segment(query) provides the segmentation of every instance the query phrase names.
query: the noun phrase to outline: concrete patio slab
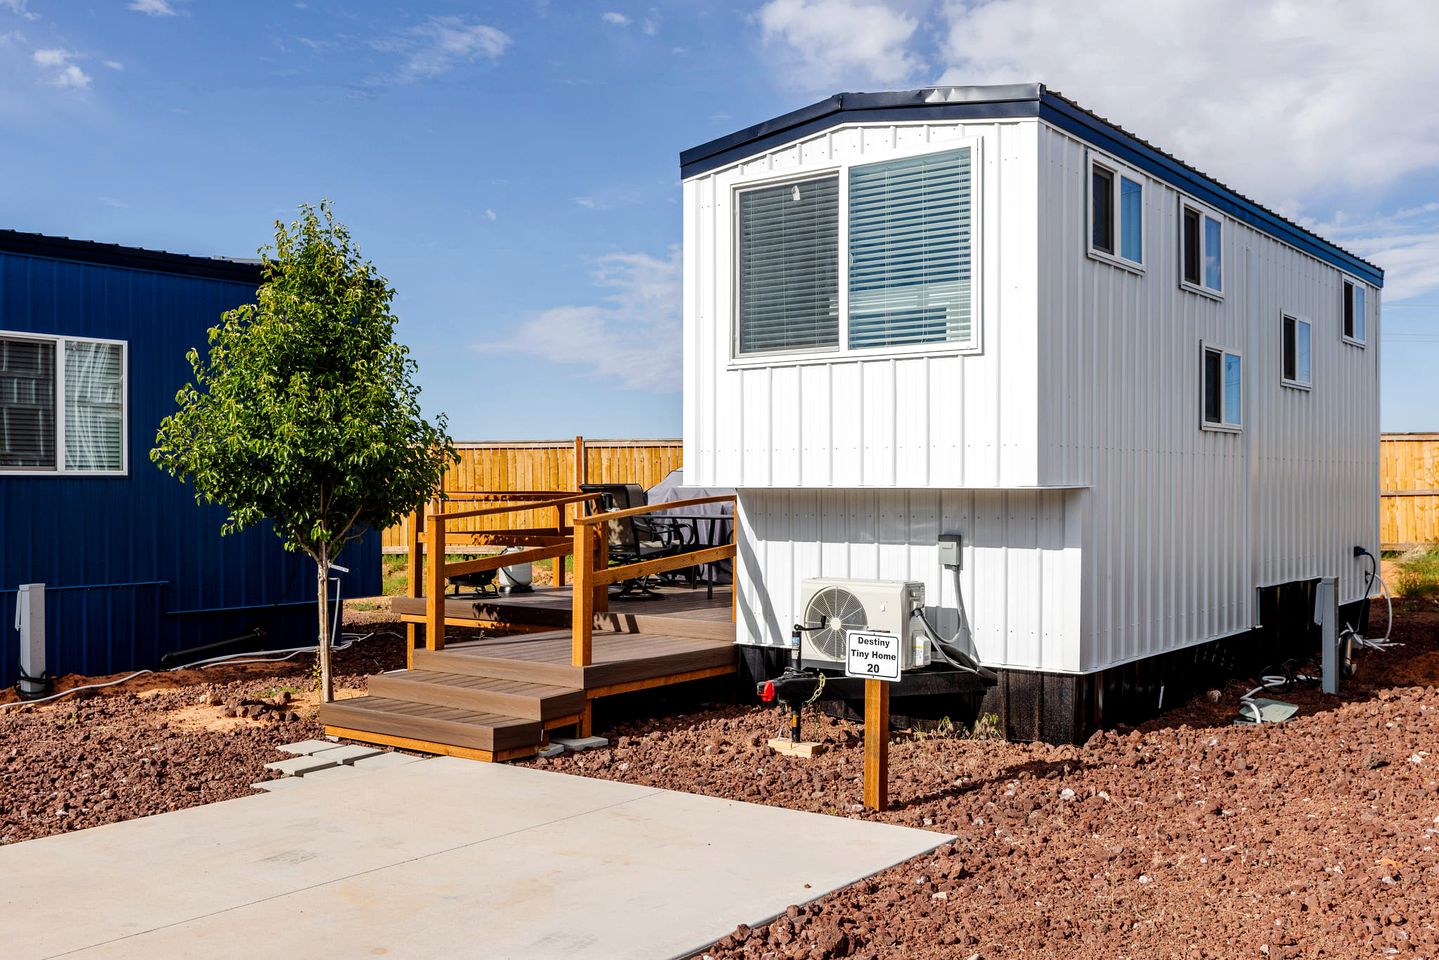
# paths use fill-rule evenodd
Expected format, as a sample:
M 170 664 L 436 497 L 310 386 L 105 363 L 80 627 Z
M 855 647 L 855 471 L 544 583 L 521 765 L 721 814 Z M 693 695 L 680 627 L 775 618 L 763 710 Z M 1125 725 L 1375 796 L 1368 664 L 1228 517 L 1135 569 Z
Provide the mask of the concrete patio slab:
M 281 773 L 284 776 L 301 776 L 338 765 L 338 761 L 320 759 L 311 755 L 301 755 L 265 764 L 265 769 Z
M 387 769 L 421 761 L 423 758 L 404 754 L 389 752 L 383 752 L 374 756 L 354 761 L 351 765 L 357 769 L 364 771 L 373 771 Z
M 335 748 L 338 744 L 331 741 L 315 739 L 310 739 L 304 741 L 276 746 L 276 750 L 283 753 L 294 755 L 309 755 L 321 751 Z
M 358 760 L 378 755 L 385 751 L 375 747 L 353 744 L 333 745 L 330 749 L 320 750 L 309 755 L 313 758 L 333 761 L 342 764 L 351 764 Z
M 441 758 L 332 781 L 1 847 L 0 875 L 26 878 L 0 888 L 0 938 L 11 958 L 150 958 L 162 956 L 249 957 L 280 952 L 311 957 L 666 958 L 687 955 L 731 931 L 739 923 L 759 924 L 782 911 L 950 840 L 941 834 L 507 766 Z

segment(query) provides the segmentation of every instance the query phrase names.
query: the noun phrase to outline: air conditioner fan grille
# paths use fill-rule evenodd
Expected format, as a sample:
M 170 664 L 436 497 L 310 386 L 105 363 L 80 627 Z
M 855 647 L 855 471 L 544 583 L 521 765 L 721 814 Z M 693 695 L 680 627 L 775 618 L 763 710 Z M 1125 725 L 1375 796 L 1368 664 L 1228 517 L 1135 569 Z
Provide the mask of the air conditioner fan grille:
M 863 604 L 855 594 L 843 588 L 831 586 L 821 589 L 812 596 L 805 611 L 804 624 L 808 626 L 823 626 L 823 629 L 807 633 L 809 644 L 819 653 L 834 660 L 843 660 L 846 655 L 846 631 L 867 627 L 867 620 Z

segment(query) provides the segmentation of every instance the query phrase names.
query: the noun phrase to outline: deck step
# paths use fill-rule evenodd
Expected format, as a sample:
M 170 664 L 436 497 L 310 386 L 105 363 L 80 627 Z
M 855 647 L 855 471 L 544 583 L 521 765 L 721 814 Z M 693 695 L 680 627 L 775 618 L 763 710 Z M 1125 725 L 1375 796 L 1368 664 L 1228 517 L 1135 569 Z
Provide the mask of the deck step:
M 415 649 L 411 662 L 414 669 L 484 678 L 519 681 L 568 688 L 583 688 L 585 671 L 561 660 L 547 659 L 528 655 L 530 650 L 539 650 L 537 646 L 519 646 L 530 642 L 561 639 L 568 645 L 569 631 L 555 632 L 515 637 L 513 643 L 458 644 L 441 651 Z
M 368 690 L 372 697 L 429 704 L 540 721 L 547 721 L 562 717 L 572 717 L 583 711 L 585 700 L 584 690 L 577 688 L 547 685 L 514 680 L 417 669 L 378 675 L 370 678 Z
M 366 696 L 322 704 L 319 719 L 326 726 L 471 749 L 496 753 L 537 746 L 545 740 L 543 724 L 538 720 L 440 705 L 413 702 L 374 696 Z

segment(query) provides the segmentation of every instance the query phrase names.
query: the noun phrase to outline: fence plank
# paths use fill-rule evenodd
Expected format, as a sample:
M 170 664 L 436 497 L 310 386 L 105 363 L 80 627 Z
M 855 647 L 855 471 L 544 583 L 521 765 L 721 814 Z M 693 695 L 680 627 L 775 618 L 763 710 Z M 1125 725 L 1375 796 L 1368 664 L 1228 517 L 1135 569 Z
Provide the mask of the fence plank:
M 1439 483 L 1439 434 L 1386 434 L 1381 437 L 1381 545 L 1386 549 L 1400 549 L 1439 542 Z

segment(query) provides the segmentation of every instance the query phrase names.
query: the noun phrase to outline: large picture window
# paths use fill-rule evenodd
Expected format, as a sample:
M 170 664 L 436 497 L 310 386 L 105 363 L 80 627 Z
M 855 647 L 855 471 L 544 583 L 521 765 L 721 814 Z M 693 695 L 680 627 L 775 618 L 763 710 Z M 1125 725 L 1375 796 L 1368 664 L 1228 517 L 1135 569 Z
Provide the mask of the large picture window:
M 838 229 L 838 178 L 834 176 L 743 191 L 739 194 L 738 211 L 738 304 L 738 352 L 744 354 L 837 348 L 839 344 Z
M 125 346 L 120 342 L 40 337 L 0 332 L 0 472 L 122 473 L 127 469 L 124 440 L 126 375 Z
M 852 168 L 849 177 L 849 306 L 848 343 L 852 349 L 969 342 L 973 339 L 971 296 L 972 254 L 971 152 L 968 148 Z
M 774 354 L 910 352 L 941 348 L 976 349 L 978 342 L 975 287 L 974 144 L 925 154 L 841 167 L 838 172 L 735 190 L 735 358 L 759 359 Z

